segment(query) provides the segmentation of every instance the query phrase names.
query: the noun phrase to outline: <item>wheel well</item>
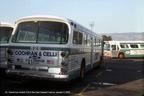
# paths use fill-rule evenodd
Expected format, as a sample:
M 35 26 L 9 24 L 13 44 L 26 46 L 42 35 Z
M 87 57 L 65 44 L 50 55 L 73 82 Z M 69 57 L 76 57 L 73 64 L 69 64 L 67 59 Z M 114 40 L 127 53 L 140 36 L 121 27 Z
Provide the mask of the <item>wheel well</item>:
M 123 54 L 125 53 L 121 52 L 117 55 L 122 54 L 125 55 Z
M 120 54 L 123 54 L 124 57 L 124 53 L 122 52 L 121 51 L 118 55 L 118 58 Z

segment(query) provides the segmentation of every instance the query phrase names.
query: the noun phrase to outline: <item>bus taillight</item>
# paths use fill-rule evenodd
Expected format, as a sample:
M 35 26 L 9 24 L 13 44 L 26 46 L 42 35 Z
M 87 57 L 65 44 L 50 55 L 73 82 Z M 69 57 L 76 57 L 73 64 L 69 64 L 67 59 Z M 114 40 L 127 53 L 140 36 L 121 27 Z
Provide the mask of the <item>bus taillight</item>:
M 62 61 L 61 64 L 65 66 L 69 63 L 65 61 Z
M 13 51 L 11 50 L 7 50 L 7 53 L 11 55 L 13 55 Z
M 7 65 L 7 68 L 11 69 L 11 65 Z
M 61 68 L 61 72 L 67 72 L 67 69 L 65 68 Z
M 61 55 L 63 57 L 65 57 L 69 54 L 66 52 L 62 52 Z

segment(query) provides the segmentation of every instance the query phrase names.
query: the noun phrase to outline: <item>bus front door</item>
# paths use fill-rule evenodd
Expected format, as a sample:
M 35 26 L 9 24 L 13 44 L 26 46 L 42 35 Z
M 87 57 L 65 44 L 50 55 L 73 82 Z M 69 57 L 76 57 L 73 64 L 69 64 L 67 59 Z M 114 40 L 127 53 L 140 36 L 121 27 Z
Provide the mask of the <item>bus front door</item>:
M 117 50 L 116 45 L 111 45 L 111 56 L 112 58 L 117 57 Z

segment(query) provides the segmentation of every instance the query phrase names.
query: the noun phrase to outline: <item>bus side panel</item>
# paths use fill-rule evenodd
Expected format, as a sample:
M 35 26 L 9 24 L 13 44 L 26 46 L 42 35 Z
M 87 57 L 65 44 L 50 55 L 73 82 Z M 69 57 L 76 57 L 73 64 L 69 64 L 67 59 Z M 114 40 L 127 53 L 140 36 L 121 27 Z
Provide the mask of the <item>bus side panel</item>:
M 85 60 L 85 72 L 87 72 L 99 65 L 99 62 L 101 54 L 101 50 L 97 50 L 94 52 L 93 53 L 93 58 L 92 56 L 93 60 L 92 64 L 93 62 L 93 66 L 92 68 L 90 63 L 91 59 L 91 51 L 90 53 L 91 49 L 89 48 L 83 48 L 85 49 L 81 48 L 70 48 L 69 63 L 68 67 L 70 79 L 74 79 L 80 75 L 80 71 L 82 60 Z
M 144 59 L 144 55 L 127 55 L 124 57 L 143 57 Z
M 126 58 L 127 57 L 144 57 L 144 50 L 142 49 L 126 49 L 124 50 L 125 49 L 121 50 L 124 54 Z
M 83 48 L 70 48 L 69 58 L 68 71 L 68 72 L 70 79 L 74 79 L 80 76 L 80 70 L 83 58 L 85 61 L 85 73 L 86 71 L 86 70 L 90 68 L 87 67 L 90 67 L 90 52 L 89 54 L 88 49 L 84 50 Z

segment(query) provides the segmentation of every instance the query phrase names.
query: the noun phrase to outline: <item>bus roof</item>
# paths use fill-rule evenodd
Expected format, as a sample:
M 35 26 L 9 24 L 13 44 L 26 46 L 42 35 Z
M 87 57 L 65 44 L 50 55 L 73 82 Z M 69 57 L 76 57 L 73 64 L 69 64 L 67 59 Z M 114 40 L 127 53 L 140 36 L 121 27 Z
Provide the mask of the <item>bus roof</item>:
M 11 23 L 5 22 L 0 22 L 0 27 L 9 27 L 13 28 L 14 27 Z
M 49 15 L 33 15 L 35 16 L 30 16 L 24 17 L 16 21 L 16 23 L 25 21 L 38 20 L 36 19 L 43 20 L 50 19 L 48 20 L 52 19 L 59 20 L 59 21 L 63 21 L 71 23 L 76 24 L 76 26 L 82 27 L 83 29 L 84 30 L 89 33 L 92 34 L 94 34 L 98 36 L 102 39 L 102 37 L 97 34 L 98 33 L 93 32 L 89 29 L 86 28 L 80 24 L 70 19 L 62 17 L 55 16 Z
M 144 41 L 105 41 L 107 45 L 109 42 L 109 44 L 120 43 L 144 43 Z

